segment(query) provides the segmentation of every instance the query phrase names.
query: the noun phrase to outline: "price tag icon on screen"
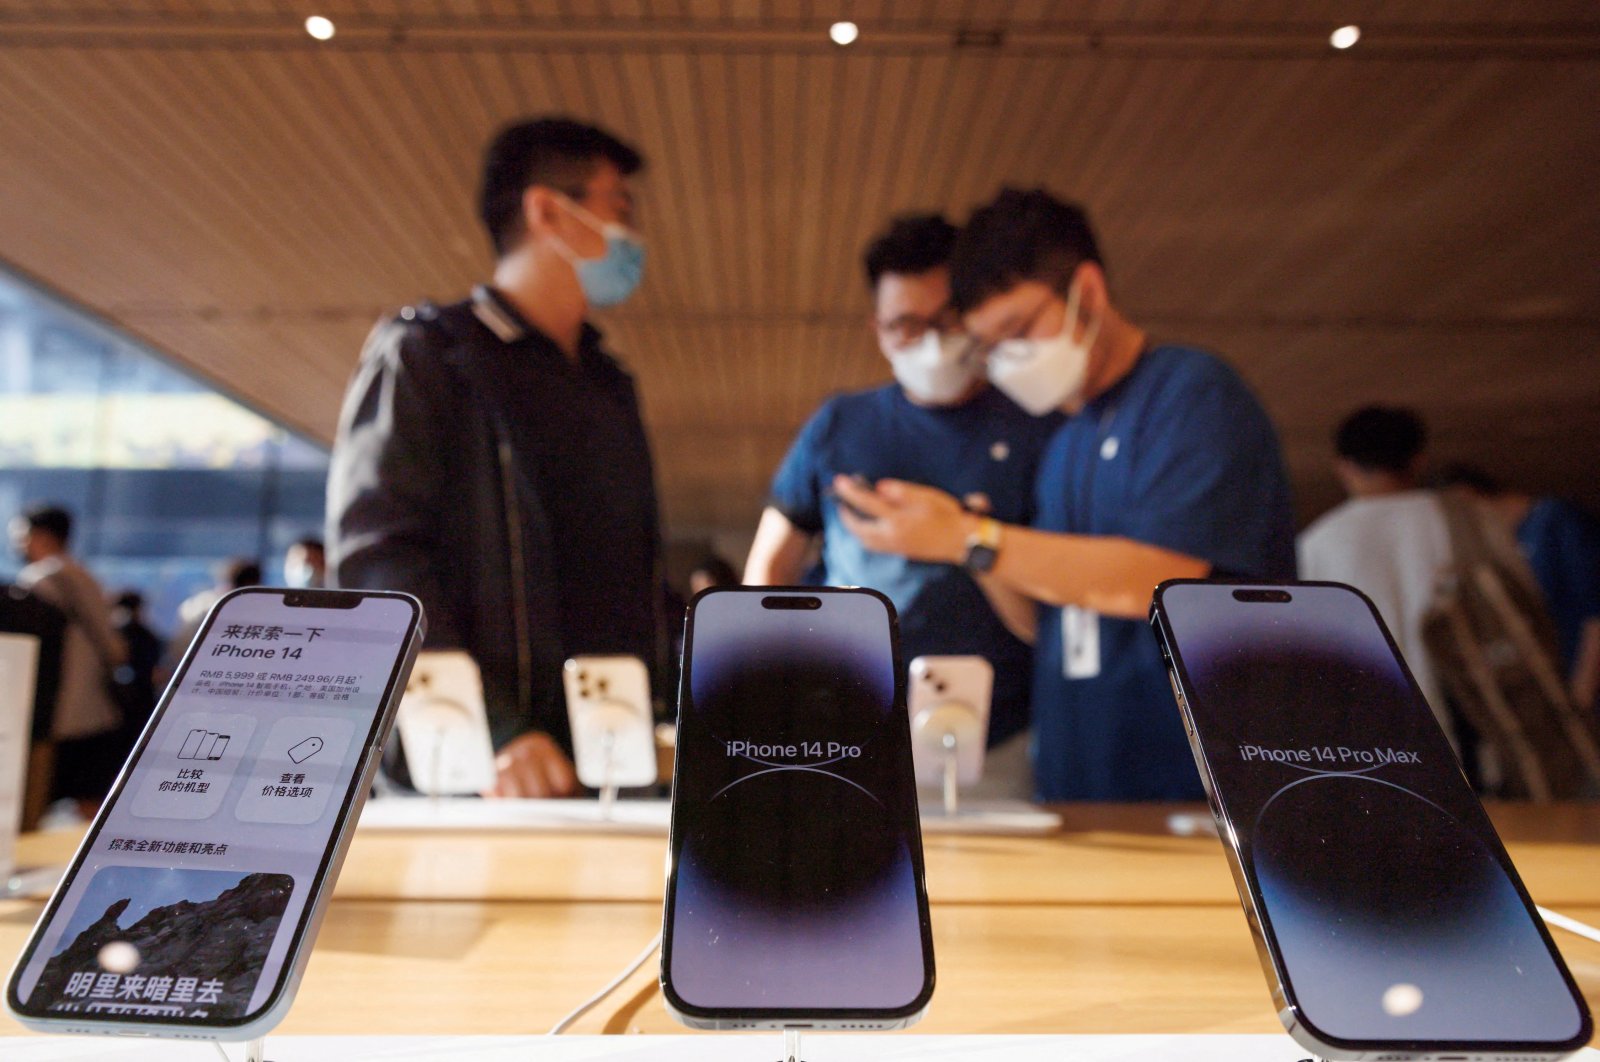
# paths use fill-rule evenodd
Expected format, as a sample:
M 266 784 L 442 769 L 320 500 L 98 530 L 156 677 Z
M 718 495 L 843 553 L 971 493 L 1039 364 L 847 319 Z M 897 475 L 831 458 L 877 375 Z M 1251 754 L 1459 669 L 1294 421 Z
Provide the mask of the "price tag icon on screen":
M 312 736 L 305 739 L 288 749 L 287 754 L 294 763 L 301 763 L 320 752 L 324 746 L 323 738 L 316 736 Z

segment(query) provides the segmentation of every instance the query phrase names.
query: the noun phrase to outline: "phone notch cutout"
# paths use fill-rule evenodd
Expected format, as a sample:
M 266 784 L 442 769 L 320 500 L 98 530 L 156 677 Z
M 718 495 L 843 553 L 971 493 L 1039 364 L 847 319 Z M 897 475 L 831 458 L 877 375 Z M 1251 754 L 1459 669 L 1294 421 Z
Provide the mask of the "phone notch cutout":
M 822 603 L 820 597 L 772 595 L 762 598 L 762 608 L 776 610 L 816 610 L 820 608 Z
M 1231 595 L 1240 602 L 1253 603 L 1267 603 L 1286 604 L 1291 602 L 1293 598 L 1289 592 L 1281 589 L 1251 588 L 1247 589 L 1235 589 Z

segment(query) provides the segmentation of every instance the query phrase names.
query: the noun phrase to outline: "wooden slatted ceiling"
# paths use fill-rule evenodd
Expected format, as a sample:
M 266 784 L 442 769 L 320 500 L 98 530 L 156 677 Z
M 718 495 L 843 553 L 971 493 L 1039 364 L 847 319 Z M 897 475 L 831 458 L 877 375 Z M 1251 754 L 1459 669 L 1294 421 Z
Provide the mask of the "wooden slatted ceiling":
M 1488 34 L 1514 10 L 1506 41 L 1547 26 L 1600 40 L 1589 3 L 1300 4 L 882 0 L 876 4 L 791 0 L 480 0 L 458 3 L 279 0 L 0 3 L 0 257 L 154 343 L 271 414 L 327 439 L 359 341 L 378 314 L 421 296 L 454 298 L 489 267 L 470 204 L 479 148 L 495 125 L 522 114 L 556 109 L 591 117 L 638 141 L 653 163 L 639 192 L 652 258 L 642 295 L 605 322 L 641 381 L 672 531 L 748 531 L 775 465 L 799 424 L 824 394 L 885 378 L 868 333 L 859 249 L 892 212 L 933 207 L 961 214 L 1002 182 L 1046 184 L 1093 207 L 1124 302 L 1159 334 L 1211 343 L 1259 388 L 1281 427 L 1306 514 L 1332 501 L 1326 437 L 1339 414 L 1366 400 L 1406 400 L 1430 414 L 1442 452 L 1474 458 L 1540 489 L 1560 489 L 1600 506 L 1592 469 L 1600 438 L 1600 289 L 1592 280 L 1600 238 L 1599 64 L 1593 55 L 1517 51 L 1485 57 L 1336 54 L 1301 44 L 1266 55 L 1218 54 L 1198 38 L 1156 53 L 798 47 L 761 34 L 773 24 L 821 31 L 839 14 L 896 27 L 996 24 L 1017 28 L 1102 22 L 1116 32 L 1373 21 L 1427 35 Z M 199 34 L 174 45 L 146 32 L 276 20 L 292 28 L 312 10 L 343 19 L 500 27 L 556 19 L 568 24 L 750 25 L 750 46 L 649 33 L 556 47 L 526 33 L 415 45 Z M 41 19 L 65 34 L 44 40 Z
M 1584 22 L 1594 17 L 1587 0 L 1525 0 L 1511 5 L 1500 0 L 1415 0 L 1401 5 L 1388 0 L 1299 0 L 1292 4 L 1269 4 L 1254 0 L 30 0 L 11 0 L 3 6 L 6 14 L 65 16 L 112 14 L 150 16 L 304 16 L 317 12 L 330 17 L 480 19 L 555 18 L 567 19 L 630 19 L 644 21 L 746 21 L 853 19 L 868 27 L 958 23 L 1027 26 L 1085 22 L 1167 25 L 1231 23 L 1274 24 L 1293 23 L 1462 24 Z

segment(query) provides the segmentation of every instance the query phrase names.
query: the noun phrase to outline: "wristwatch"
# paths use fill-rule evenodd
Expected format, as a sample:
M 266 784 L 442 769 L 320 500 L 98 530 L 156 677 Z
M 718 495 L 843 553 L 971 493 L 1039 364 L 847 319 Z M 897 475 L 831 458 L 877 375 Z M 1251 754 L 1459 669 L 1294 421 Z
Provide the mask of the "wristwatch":
M 996 562 L 1001 542 L 1002 524 L 997 520 L 990 517 L 982 517 L 973 533 L 966 539 L 966 551 L 961 565 L 970 572 L 981 573 L 990 571 Z

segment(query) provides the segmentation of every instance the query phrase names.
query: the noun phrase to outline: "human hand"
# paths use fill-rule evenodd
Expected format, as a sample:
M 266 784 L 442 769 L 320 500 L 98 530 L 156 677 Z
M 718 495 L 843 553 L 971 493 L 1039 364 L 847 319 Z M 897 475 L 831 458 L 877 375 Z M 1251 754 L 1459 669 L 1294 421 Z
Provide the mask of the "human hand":
M 879 480 L 874 489 L 843 475 L 834 478 L 833 487 L 842 502 L 839 512 L 842 523 L 869 549 L 878 552 L 902 555 L 912 559 L 957 564 L 965 558 L 967 539 L 978 519 L 966 511 L 954 497 L 935 488 L 893 479 Z
M 545 732 L 529 731 L 507 742 L 498 752 L 495 758 L 497 777 L 495 785 L 483 793 L 484 797 L 542 798 L 570 796 L 578 789 L 578 782 L 573 765 L 555 741 Z

